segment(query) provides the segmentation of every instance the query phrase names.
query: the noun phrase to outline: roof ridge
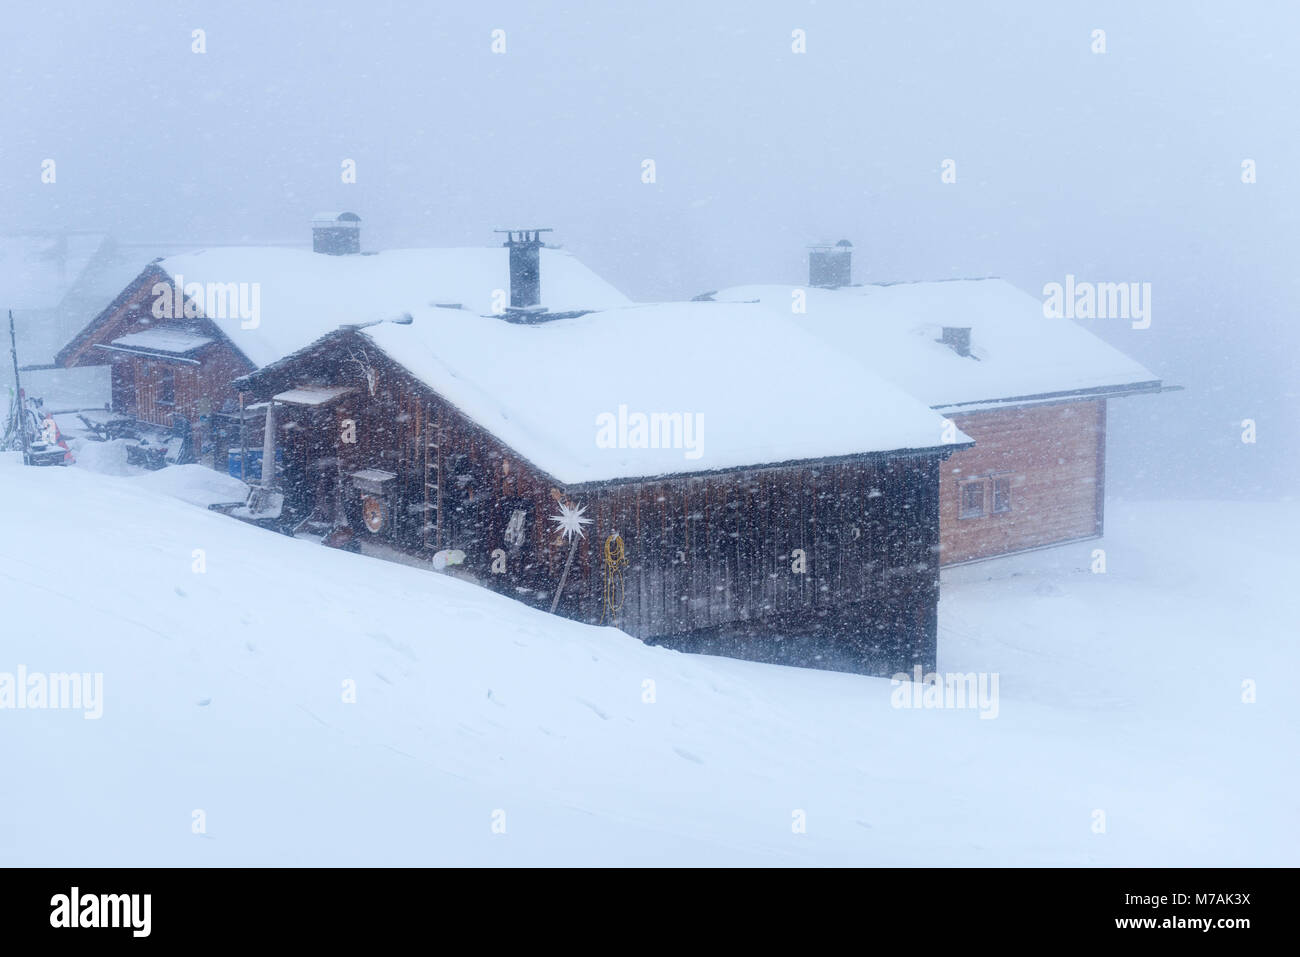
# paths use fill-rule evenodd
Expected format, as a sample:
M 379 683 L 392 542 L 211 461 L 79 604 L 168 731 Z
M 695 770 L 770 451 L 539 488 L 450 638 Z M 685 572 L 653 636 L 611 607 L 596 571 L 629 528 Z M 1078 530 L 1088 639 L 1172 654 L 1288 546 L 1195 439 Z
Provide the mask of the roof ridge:
M 986 276 L 950 277 L 935 279 L 921 279 L 899 280 L 869 282 L 864 285 L 885 287 L 897 285 L 954 282 L 968 282 L 994 280 L 1001 280 L 1002 277 L 994 275 Z

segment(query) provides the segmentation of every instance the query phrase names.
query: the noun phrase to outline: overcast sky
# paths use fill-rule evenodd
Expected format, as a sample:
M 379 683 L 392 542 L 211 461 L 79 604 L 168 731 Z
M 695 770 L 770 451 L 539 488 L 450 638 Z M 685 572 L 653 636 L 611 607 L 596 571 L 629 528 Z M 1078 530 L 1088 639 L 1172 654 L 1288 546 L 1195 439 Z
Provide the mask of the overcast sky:
M 678 298 L 736 283 L 802 281 L 807 243 L 850 238 L 858 281 L 1001 275 L 1033 295 L 1069 273 L 1086 280 L 1152 283 L 1152 328 L 1133 331 L 1125 321 L 1093 320 L 1088 326 L 1187 392 L 1112 402 L 1111 489 L 1126 495 L 1279 495 L 1294 488 L 1296 471 L 1300 207 L 1300 4 L 1276 3 L 675 2 L 591 3 L 47 3 L 7 8 L 0 29 L 0 229 L 103 229 L 124 240 L 154 242 L 306 241 L 313 211 L 350 208 L 363 216 L 363 247 L 489 244 L 494 225 L 540 225 L 634 299 Z M 1258 444 L 1240 442 L 1242 418 L 1258 420 Z M 41 183 L 41 161 L 57 161 L 57 183 Z M 356 160 L 357 183 L 341 183 L 343 160 Z M 1255 160 L 1258 182 L 1242 183 L 1244 159 Z M 941 182 L 943 160 L 955 160 L 957 182 Z M 792 52 L 793 30 L 806 31 L 806 54 Z M 494 29 L 505 30 L 506 53 L 491 52 Z M 206 53 L 192 53 L 193 30 L 205 30 Z M 656 183 L 642 183 L 643 160 L 655 160 Z M 1105 30 L 1106 53 L 1093 53 L 1095 29 Z

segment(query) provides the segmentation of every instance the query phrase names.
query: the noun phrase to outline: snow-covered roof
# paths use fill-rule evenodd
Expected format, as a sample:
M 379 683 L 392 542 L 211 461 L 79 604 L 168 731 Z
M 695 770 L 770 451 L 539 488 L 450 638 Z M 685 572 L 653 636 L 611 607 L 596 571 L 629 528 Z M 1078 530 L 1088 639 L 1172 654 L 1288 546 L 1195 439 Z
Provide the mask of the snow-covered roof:
M 715 294 L 718 301 L 759 300 L 763 307 L 813 334 L 935 408 L 945 409 L 974 403 L 1158 382 L 1157 376 L 1070 319 L 1045 317 L 1042 302 L 1001 279 L 961 280 L 862 285 L 829 289 L 770 285 L 738 286 Z M 939 340 L 944 326 L 971 328 L 971 356 L 962 356 Z M 806 313 L 792 311 L 793 291 L 799 289 L 806 293 Z
M 425 307 L 414 310 L 411 324 L 382 323 L 359 331 L 395 361 L 523 457 L 566 485 L 708 471 L 881 452 L 935 448 L 944 444 L 944 419 L 920 402 L 811 335 L 755 304 L 668 303 L 622 307 L 534 325 L 513 324 L 496 317 Z M 640 448 L 635 416 L 680 414 L 683 429 L 676 447 Z M 958 431 L 956 442 L 970 441 Z
M 214 339 L 179 330 L 159 327 L 123 336 L 111 341 L 112 346 L 127 349 L 163 353 L 171 355 L 185 355 L 211 343 Z
M 209 317 L 256 367 L 261 367 L 293 352 L 343 324 L 362 323 L 416 310 L 437 302 L 462 304 L 467 310 L 490 313 L 500 290 L 508 303 L 509 285 L 508 251 L 502 246 L 481 248 L 400 249 L 362 255 L 323 255 L 306 250 L 277 247 L 220 247 L 168 258 L 159 264 L 174 280 L 179 276 L 184 284 L 257 284 L 258 313 L 256 326 L 239 316 Z M 543 304 L 553 311 L 606 308 L 630 304 L 628 299 L 565 250 L 542 249 L 540 275 Z M 251 301 L 252 286 L 244 294 Z

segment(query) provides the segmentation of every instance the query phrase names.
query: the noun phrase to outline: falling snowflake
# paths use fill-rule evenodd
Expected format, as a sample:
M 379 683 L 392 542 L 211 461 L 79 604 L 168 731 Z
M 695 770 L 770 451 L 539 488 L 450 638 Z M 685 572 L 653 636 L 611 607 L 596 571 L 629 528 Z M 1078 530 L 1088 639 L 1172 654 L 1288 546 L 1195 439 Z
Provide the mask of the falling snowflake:
M 564 537 L 565 541 L 569 541 L 575 533 L 580 538 L 585 537 L 582 526 L 590 523 L 594 520 L 583 517 L 585 506 L 571 506 L 563 502 L 559 502 L 560 514 L 551 516 L 551 521 L 557 525 L 557 529 Z

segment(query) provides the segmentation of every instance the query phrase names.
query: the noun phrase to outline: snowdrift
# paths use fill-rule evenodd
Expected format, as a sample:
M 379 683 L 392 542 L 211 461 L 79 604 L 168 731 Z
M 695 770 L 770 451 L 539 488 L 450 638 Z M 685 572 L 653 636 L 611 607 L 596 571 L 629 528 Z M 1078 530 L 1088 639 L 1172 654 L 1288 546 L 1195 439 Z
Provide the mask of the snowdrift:
M 76 710 L 0 710 L 0 745 L 13 772 L 0 780 L 0 863 L 29 865 L 586 864 L 1296 864 L 1297 830 L 1288 779 L 1297 725 L 1294 642 L 1282 626 L 1297 612 L 1294 590 L 1282 589 L 1278 525 L 1297 526 L 1297 511 L 1216 505 L 1124 507 L 1112 511 L 1107 574 L 1089 572 L 1090 544 L 946 574 L 940 638 L 940 668 L 1000 674 L 999 714 L 989 721 L 974 710 L 896 709 L 890 681 L 680 654 L 647 647 L 620 632 L 559 620 L 438 574 L 322 548 L 243 525 L 184 502 L 224 489 L 187 489 L 184 474 L 148 479 L 0 465 L 0 671 L 103 673 L 103 717 L 89 720 Z M 1257 703 L 1242 704 L 1242 680 L 1258 681 Z

